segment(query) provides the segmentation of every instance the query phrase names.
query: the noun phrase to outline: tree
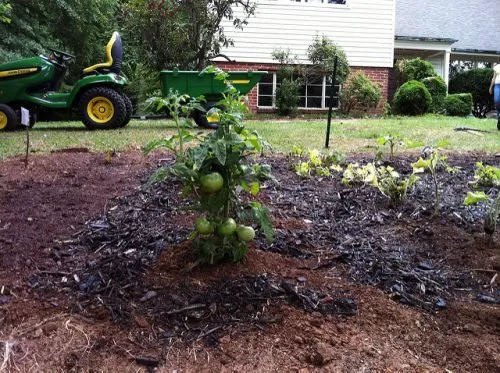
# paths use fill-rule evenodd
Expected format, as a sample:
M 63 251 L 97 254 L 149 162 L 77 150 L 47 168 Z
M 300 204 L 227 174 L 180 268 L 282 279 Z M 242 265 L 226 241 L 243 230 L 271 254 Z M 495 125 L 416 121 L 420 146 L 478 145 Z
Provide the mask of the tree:
M 308 48 L 308 57 L 313 65 L 313 74 L 322 75 L 333 72 L 335 57 L 338 57 L 337 76 L 338 83 L 340 83 L 346 79 L 350 72 L 349 64 L 346 56 L 342 48 L 338 46 L 328 38 L 324 36 L 320 38 L 317 36 L 313 42 Z
M 121 0 L 121 13 L 119 17 L 127 27 L 127 40 L 132 40 L 138 57 L 144 60 L 152 69 L 159 70 L 177 66 L 181 69 L 199 69 L 205 68 L 209 61 L 219 55 L 222 48 L 233 45 L 233 41 L 225 35 L 222 21 L 226 19 L 231 21 L 236 28 L 242 29 L 250 16 L 254 14 L 255 7 L 250 0 Z M 241 7 L 242 11 L 235 14 L 234 7 Z
M 0 0 L 0 23 L 8 23 L 11 21 L 9 17 L 9 12 L 11 9 L 11 5 L 10 5 L 8 0 Z
M 72 65 L 74 77 L 78 76 L 81 68 L 101 61 L 105 58 L 103 46 L 111 34 L 114 23 L 114 14 L 116 10 L 117 0 L 48 0 L 44 1 L 18 0 L 12 4 L 10 13 L 11 23 L 0 23 L 0 63 L 15 59 L 47 52 L 47 48 L 51 47 L 64 50 L 75 55 L 77 63 Z

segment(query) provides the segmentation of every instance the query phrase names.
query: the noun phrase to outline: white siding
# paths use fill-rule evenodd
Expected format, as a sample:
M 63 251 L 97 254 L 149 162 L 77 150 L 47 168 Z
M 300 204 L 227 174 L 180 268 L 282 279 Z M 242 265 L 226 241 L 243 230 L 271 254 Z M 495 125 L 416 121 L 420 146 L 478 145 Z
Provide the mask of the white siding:
M 326 36 L 343 48 L 347 55 L 350 65 L 364 67 L 393 67 L 395 12 L 395 0 L 347 0 L 347 5 L 322 4 L 295 2 L 288 0 L 261 0 L 257 2 L 256 16 L 250 18 L 243 30 L 235 30 L 231 23 L 227 21 L 224 25 L 226 34 L 234 40 L 234 46 L 222 52 L 239 62 L 273 63 L 271 53 L 276 49 L 290 49 L 293 55 L 297 55 L 301 63 L 308 63 L 307 56 L 307 49 L 316 36 Z M 236 8 L 236 13 L 241 15 L 241 8 Z

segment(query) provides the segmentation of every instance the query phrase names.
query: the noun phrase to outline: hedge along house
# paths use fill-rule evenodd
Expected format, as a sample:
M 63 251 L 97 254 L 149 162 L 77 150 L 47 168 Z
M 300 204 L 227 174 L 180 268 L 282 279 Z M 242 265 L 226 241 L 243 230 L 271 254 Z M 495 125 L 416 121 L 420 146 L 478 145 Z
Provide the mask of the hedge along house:
M 472 62 L 472 66 L 484 63 L 496 63 L 500 62 L 500 0 L 448 0 L 444 1 L 428 0 L 396 0 L 395 59 L 412 58 L 419 57 L 432 63 L 437 73 L 448 83 L 450 66 L 456 67 L 465 62 Z
M 274 50 L 290 50 L 292 56 L 296 55 L 300 64 L 309 64 L 307 50 L 316 37 L 326 36 L 344 50 L 352 70 L 351 74 L 361 71 L 382 86 L 382 98 L 379 110 L 387 99 L 389 76 L 392 69 L 394 56 L 395 0 L 257 0 L 255 16 L 251 17 L 243 30 L 236 30 L 229 21 L 224 24 L 226 34 L 234 40 L 234 46 L 227 48 L 223 53 L 237 62 L 218 61 L 217 65 L 226 70 L 265 70 L 270 71 L 249 94 L 250 108 L 258 112 L 273 110 L 273 97 L 277 84 L 277 72 L 279 65 L 271 58 Z M 299 107 L 301 111 L 320 111 L 328 108 L 331 83 L 326 74 L 323 78 L 309 81 L 301 88 Z M 333 103 L 338 106 L 338 99 Z M 236 8 L 235 12 L 242 11 Z

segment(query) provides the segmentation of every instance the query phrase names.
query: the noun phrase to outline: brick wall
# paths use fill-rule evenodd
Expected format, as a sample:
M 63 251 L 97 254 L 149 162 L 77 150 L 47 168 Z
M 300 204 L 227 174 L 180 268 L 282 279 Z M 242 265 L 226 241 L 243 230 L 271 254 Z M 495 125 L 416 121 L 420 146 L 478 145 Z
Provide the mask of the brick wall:
M 389 89 L 390 68 L 364 67 L 351 67 L 351 74 L 355 74 L 362 71 L 371 79 L 380 84 L 382 88 L 382 98 L 377 108 L 371 113 L 376 114 L 382 114 L 384 104 L 388 101 Z M 247 71 L 249 70 L 258 71 L 256 70 L 274 72 L 278 70 L 278 64 L 272 64 L 247 63 L 229 62 L 218 62 L 216 65 L 226 71 Z M 249 107 L 254 112 L 260 112 L 269 111 L 269 109 L 258 109 L 257 104 L 257 86 L 248 93 Z

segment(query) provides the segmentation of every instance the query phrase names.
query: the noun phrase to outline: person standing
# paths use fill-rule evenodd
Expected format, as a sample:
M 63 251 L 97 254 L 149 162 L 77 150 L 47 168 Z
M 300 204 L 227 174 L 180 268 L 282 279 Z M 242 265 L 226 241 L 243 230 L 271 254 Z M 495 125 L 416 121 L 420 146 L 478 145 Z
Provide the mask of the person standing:
M 496 110 L 497 116 L 497 129 L 500 130 L 500 63 L 494 66 L 494 71 L 493 78 L 492 78 L 489 90 L 490 95 L 494 95 L 494 102 Z

